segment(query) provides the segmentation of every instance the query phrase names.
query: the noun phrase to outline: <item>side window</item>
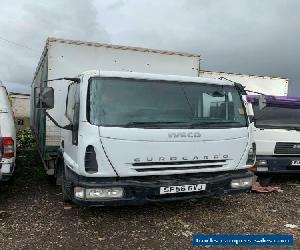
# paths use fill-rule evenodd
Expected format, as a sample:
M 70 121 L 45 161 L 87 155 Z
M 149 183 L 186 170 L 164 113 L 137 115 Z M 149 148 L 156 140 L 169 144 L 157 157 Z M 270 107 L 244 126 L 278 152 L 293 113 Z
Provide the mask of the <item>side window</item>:
M 69 86 L 68 90 L 68 94 L 66 108 L 66 114 L 65 114 L 68 119 L 73 123 L 74 121 L 75 107 L 76 109 L 76 103 L 79 103 L 79 96 L 78 85 L 79 84 L 73 83 Z
M 72 124 L 73 127 L 72 132 L 72 144 L 74 145 L 78 145 L 78 137 L 79 119 L 80 101 L 79 96 L 80 91 L 79 84 L 77 83 L 73 83 L 69 86 L 68 90 L 68 94 L 66 106 L 66 116 Z

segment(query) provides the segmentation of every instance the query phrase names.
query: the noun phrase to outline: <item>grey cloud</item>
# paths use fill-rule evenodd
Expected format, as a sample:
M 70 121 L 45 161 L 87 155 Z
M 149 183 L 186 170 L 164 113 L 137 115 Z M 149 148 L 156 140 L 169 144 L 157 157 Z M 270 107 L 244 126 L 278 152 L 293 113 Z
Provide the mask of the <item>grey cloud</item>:
M 10 40 L 15 41 L 21 44 L 32 49 L 28 49 L 5 41 L 0 39 L 0 79 L 4 82 L 13 82 L 17 83 L 30 84 L 41 54 L 47 37 L 62 37 L 72 39 L 79 39 L 93 41 L 109 42 L 109 34 L 97 23 L 97 11 L 91 1 L 73 0 L 64 0 L 38 1 L 22 0 L 15 3 L 17 1 L 6 2 L 3 7 L 4 13 L 0 19 L 0 36 Z M 15 9 L 10 7 L 15 5 Z
M 43 1 L 23 0 L 23 4 L 15 11 L 15 15 L 21 15 L 22 23 L 17 17 L 18 23 L 8 16 L 0 18 L 0 36 L 6 34 L 14 41 L 21 41 L 38 51 L 38 53 L 4 44 L 0 40 L 0 79 L 24 83 L 30 81 L 45 39 L 50 36 L 105 42 L 111 42 L 118 44 L 200 53 L 202 57 L 202 67 L 206 69 L 251 74 L 289 77 L 290 81 L 290 94 L 300 96 L 300 77 L 298 68 L 300 55 L 300 48 L 298 44 L 300 37 L 300 17 L 298 13 L 300 6 L 300 1 L 293 0 L 204 0 L 102 0 L 91 2 L 78 0 L 74 1 L 68 0 Z M 6 4 L 9 13 L 14 10 L 12 4 Z M 15 27 L 19 27 L 19 33 L 14 32 Z M 8 61 L 2 58 L 9 57 Z M 3 18 L 7 21 L 4 25 Z
M 126 5 L 125 1 L 123 0 L 118 0 L 114 2 L 113 0 L 112 3 L 107 6 L 107 10 L 111 10 L 120 8 Z
M 144 46 L 183 51 L 201 53 L 203 60 L 201 65 L 204 69 L 264 75 L 289 77 L 290 81 L 290 93 L 300 95 L 300 77 L 298 71 L 300 49 L 298 45 L 300 25 L 300 17 L 298 13 L 300 2 L 296 0 L 281 1 L 277 0 L 228 0 L 224 1 L 210 0 L 201 1 L 197 0 L 162 1 L 144 1 L 132 0 L 114 12 L 110 14 L 104 22 L 108 23 L 108 19 L 115 20 L 120 20 L 128 25 L 119 29 L 117 23 L 110 24 L 110 30 L 114 30 L 110 38 L 115 42 L 128 43 L 137 46 Z

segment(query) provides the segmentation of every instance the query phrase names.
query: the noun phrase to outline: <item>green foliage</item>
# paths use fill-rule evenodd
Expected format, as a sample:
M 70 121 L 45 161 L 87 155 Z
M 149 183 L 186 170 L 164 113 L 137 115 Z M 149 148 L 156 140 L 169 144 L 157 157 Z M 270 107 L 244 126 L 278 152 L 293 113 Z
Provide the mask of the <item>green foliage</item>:
M 19 131 L 17 134 L 17 148 L 20 149 L 30 149 L 34 148 L 35 145 L 33 135 L 32 137 L 32 133 L 30 129 L 26 129 L 26 130 Z

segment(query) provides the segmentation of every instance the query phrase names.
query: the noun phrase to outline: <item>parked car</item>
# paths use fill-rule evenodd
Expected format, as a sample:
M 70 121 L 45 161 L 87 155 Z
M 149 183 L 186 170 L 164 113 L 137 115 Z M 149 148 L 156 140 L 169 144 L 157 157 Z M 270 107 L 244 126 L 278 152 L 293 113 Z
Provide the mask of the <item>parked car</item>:
M 14 122 L 13 114 L 11 106 L 9 100 L 7 91 L 1 81 L 0 84 L 0 181 L 6 181 L 10 179 L 14 171 L 15 166 L 16 148 L 16 130 Z

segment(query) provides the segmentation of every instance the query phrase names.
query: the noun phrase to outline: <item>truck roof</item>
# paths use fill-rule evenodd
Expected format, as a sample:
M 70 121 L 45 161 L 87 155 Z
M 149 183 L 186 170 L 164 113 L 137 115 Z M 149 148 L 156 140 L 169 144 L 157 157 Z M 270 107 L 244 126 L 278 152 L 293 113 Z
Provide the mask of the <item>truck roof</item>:
M 177 52 L 165 50 L 151 49 L 150 48 L 134 47 L 121 45 L 117 45 L 109 44 L 104 43 L 90 42 L 75 40 L 63 39 L 59 38 L 49 37 L 47 40 L 47 44 L 50 43 L 60 43 L 77 45 L 84 46 L 102 47 L 118 49 L 125 50 L 129 50 L 145 52 L 158 53 L 162 54 L 175 55 L 183 56 L 188 57 L 198 57 L 201 55 L 196 54 L 180 52 Z
M 152 80 L 173 81 L 182 82 L 203 83 L 218 85 L 225 85 L 232 86 L 235 84 L 231 82 L 226 80 L 222 80 L 209 78 L 199 77 L 192 77 L 176 75 L 151 74 L 149 73 L 128 72 L 118 71 L 109 71 L 93 70 L 91 71 L 87 71 L 81 74 L 89 75 L 105 77 L 128 78 L 141 79 Z
M 277 79 L 288 80 L 288 78 L 277 76 L 268 76 L 248 74 L 236 73 L 230 72 L 216 71 L 204 70 L 200 70 L 200 75 L 201 73 L 214 74 L 224 74 L 234 76 L 238 76 L 256 78 L 262 78 L 267 79 L 265 78 L 272 79 Z
M 238 83 L 242 84 L 247 90 L 248 94 L 253 95 L 257 92 L 262 93 L 266 95 L 286 96 L 288 93 L 288 80 L 287 78 L 267 76 L 251 75 L 242 74 L 236 73 L 232 73 L 212 71 L 206 71 L 200 70 L 200 76 L 212 78 L 225 78 Z
M 199 59 L 200 62 L 200 55 L 196 54 L 180 52 L 177 52 L 165 50 L 151 49 L 150 48 L 134 47 L 121 45 L 117 45 L 102 43 L 93 42 L 89 42 L 77 40 L 63 39 L 59 38 L 49 37 L 46 42 L 46 44 L 44 48 L 34 75 L 34 80 L 40 68 L 44 58 L 47 54 L 48 49 L 51 47 L 51 44 L 59 43 L 64 44 L 76 45 L 80 46 L 99 47 L 109 48 L 123 50 L 127 50 L 145 52 L 160 54 L 169 55 L 174 55 L 186 57 L 194 57 Z

